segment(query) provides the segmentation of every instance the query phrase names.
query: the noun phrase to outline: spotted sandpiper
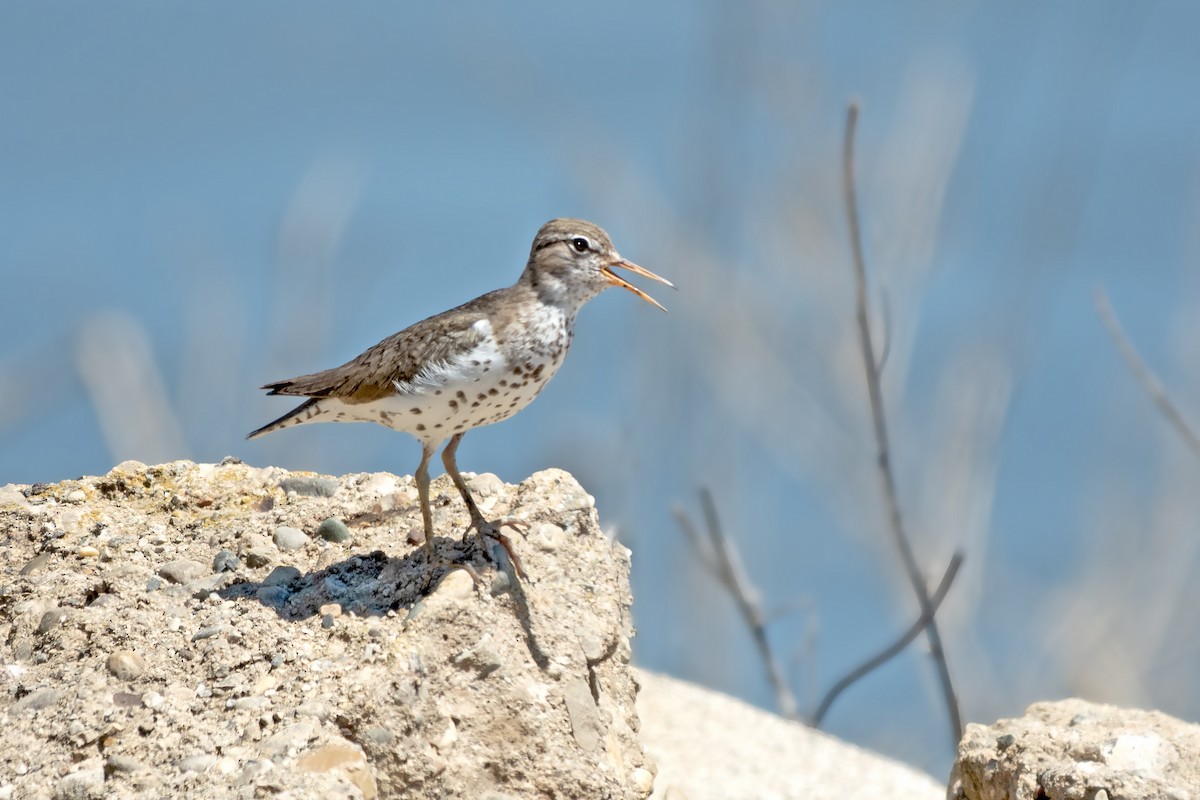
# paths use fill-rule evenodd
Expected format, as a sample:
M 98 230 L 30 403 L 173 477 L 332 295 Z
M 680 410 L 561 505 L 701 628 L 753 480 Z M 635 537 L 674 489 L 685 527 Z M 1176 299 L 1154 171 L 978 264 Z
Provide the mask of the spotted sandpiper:
M 299 407 L 247 435 L 251 439 L 283 428 L 315 422 L 374 422 L 415 436 L 422 444 L 421 462 L 415 474 L 424 526 L 424 547 L 433 562 L 433 527 L 429 499 L 429 461 L 436 449 L 449 438 L 441 459 L 467 507 L 477 533 L 496 539 L 513 555 L 510 541 L 482 515 L 456 465 L 456 451 L 466 431 L 506 419 L 528 405 L 560 367 L 573 338 L 576 315 L 586 302 L 611 286 L 619 286 L 665 311 L 662 305 L 613 271 L 617 267 L 673 287 L 669 281 L 620 256 L 603 228 L 579 219 L 554 219 L 543 225 L 534 238 L 527 264 L 516 284 L 481 296 L 462 305 L 419 322 L 387 338 L 340 367 L 262 386 L 269 394 L 308 397 Z

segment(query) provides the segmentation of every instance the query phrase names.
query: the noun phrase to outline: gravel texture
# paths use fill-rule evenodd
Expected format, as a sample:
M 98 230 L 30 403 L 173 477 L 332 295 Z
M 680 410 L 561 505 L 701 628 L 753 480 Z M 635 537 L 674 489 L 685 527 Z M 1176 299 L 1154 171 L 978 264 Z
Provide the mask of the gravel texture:
M 122 463 L 106 475 L 48 485 L 0 487 L 0 710 L 0 798 L 319 798 L 646 797 L 654 771 L 636 739 L 635 680 L 630 668 L 629 553 L 600 533 L 593 501 L 568 474 L 551 469 L 512 487 L 489 475 L 468 476 L 485 515 L 527 520 L 526 533 L 510 532 L 529 579 L 517 584 L 502 552 L 486 556 L 471 537 L 458 543 L 469 518 L 448 477 L 438 478 L 432 488 L 438 556 L 468 561 L 483 581 L 477 586 L 464 570 L 431 569 L 421 548 L 406 543 L 421 526 L 413 481 L 382 473 L 332 478 L 253 468 L 229 458 L 220 465 Z
M 1046 798 L 1053 800 L 1193 800 L 1200 797 L 1200 725 L 1184 722 L 1161 712 L 1122 708 L 1074 699 L 1033 704 L 1022 718 L 999 721 L 992 726 L 969 725 L 960 745 L 947 796 L 951 800 L 1009 800 L 1013 798 Z

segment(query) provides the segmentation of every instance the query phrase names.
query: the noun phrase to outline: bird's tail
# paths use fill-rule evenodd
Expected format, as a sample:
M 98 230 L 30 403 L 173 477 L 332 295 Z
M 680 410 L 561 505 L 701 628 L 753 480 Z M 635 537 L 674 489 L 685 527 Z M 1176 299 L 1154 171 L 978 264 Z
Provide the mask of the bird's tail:
M 319 398 L 310 398 L 294 409 L 273 421 L 247 434 L 246 439 L 253 439 L 282 428 L 307 422 L 319 413 L 320 409 L 316 408 Z

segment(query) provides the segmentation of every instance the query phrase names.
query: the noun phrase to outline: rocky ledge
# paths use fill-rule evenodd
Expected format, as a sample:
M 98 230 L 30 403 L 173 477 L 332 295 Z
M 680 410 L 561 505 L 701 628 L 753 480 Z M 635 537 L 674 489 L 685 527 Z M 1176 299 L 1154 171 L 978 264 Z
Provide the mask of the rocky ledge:
M 407 541 L 421 521 L 413 481 L 383 473 L 329 477 L 250 467 L 230 458 L 219 465 L 178 462 L 153 467 L 127 461 L 103 476 L 55 484 L 0 487 L 0 662 L 0 798 L 315 797 L 545 797 L 642 798 L 650 793 L 653 769 L 637 740 L 636 685 L 630 661 L 629 551 L 602 535 L 592 498 L 564 471 L 544 471 L 513 487 L 487 474 L 467 477 L 485 515 L 523 518 L 528 530 L 514 538 L 529 578 L 518 583 L 501 553 L 486 554 L 469 538 L 438 537 L 438 555 L 469 562 L 484 580 L 477 585 L 464 570 L 431 569 L 422 550 Z M 450 481 L 442 476 L 432 488 L 436 530 L 462 532 L 469 518 Z

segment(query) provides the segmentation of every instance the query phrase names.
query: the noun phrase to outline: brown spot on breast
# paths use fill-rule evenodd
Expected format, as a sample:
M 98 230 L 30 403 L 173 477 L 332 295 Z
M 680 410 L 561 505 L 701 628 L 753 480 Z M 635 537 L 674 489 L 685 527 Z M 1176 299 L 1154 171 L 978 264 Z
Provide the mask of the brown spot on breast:
M 424 431 L 425 429 L 425 425 L 423 424 L 417 424 L 416 426 L 416 430 L 419 431 Z
M 460 400 L 465 401 L 468 399 L 467 398 L 464 391 L 458 390 L 456 393 L 456 397 Z
M 491 396 L 495 396 L 499 393 L 497 389 L 493 387 L 489 389 L 487 394 Z
M 410 413 L 416 415 L 422 414 L 422 410 L 418 407 L 413 407 L 411 408 L 410 409 Z
M 458 408 L 458 402 L 453 399 L 449 401 L 449 405 L 451 409 L 457 412 Z
M 498 381 L 500 387 L 501 386 L 507 386 L 508 384 L 507 380 L 503 379 L 502 379 Z

